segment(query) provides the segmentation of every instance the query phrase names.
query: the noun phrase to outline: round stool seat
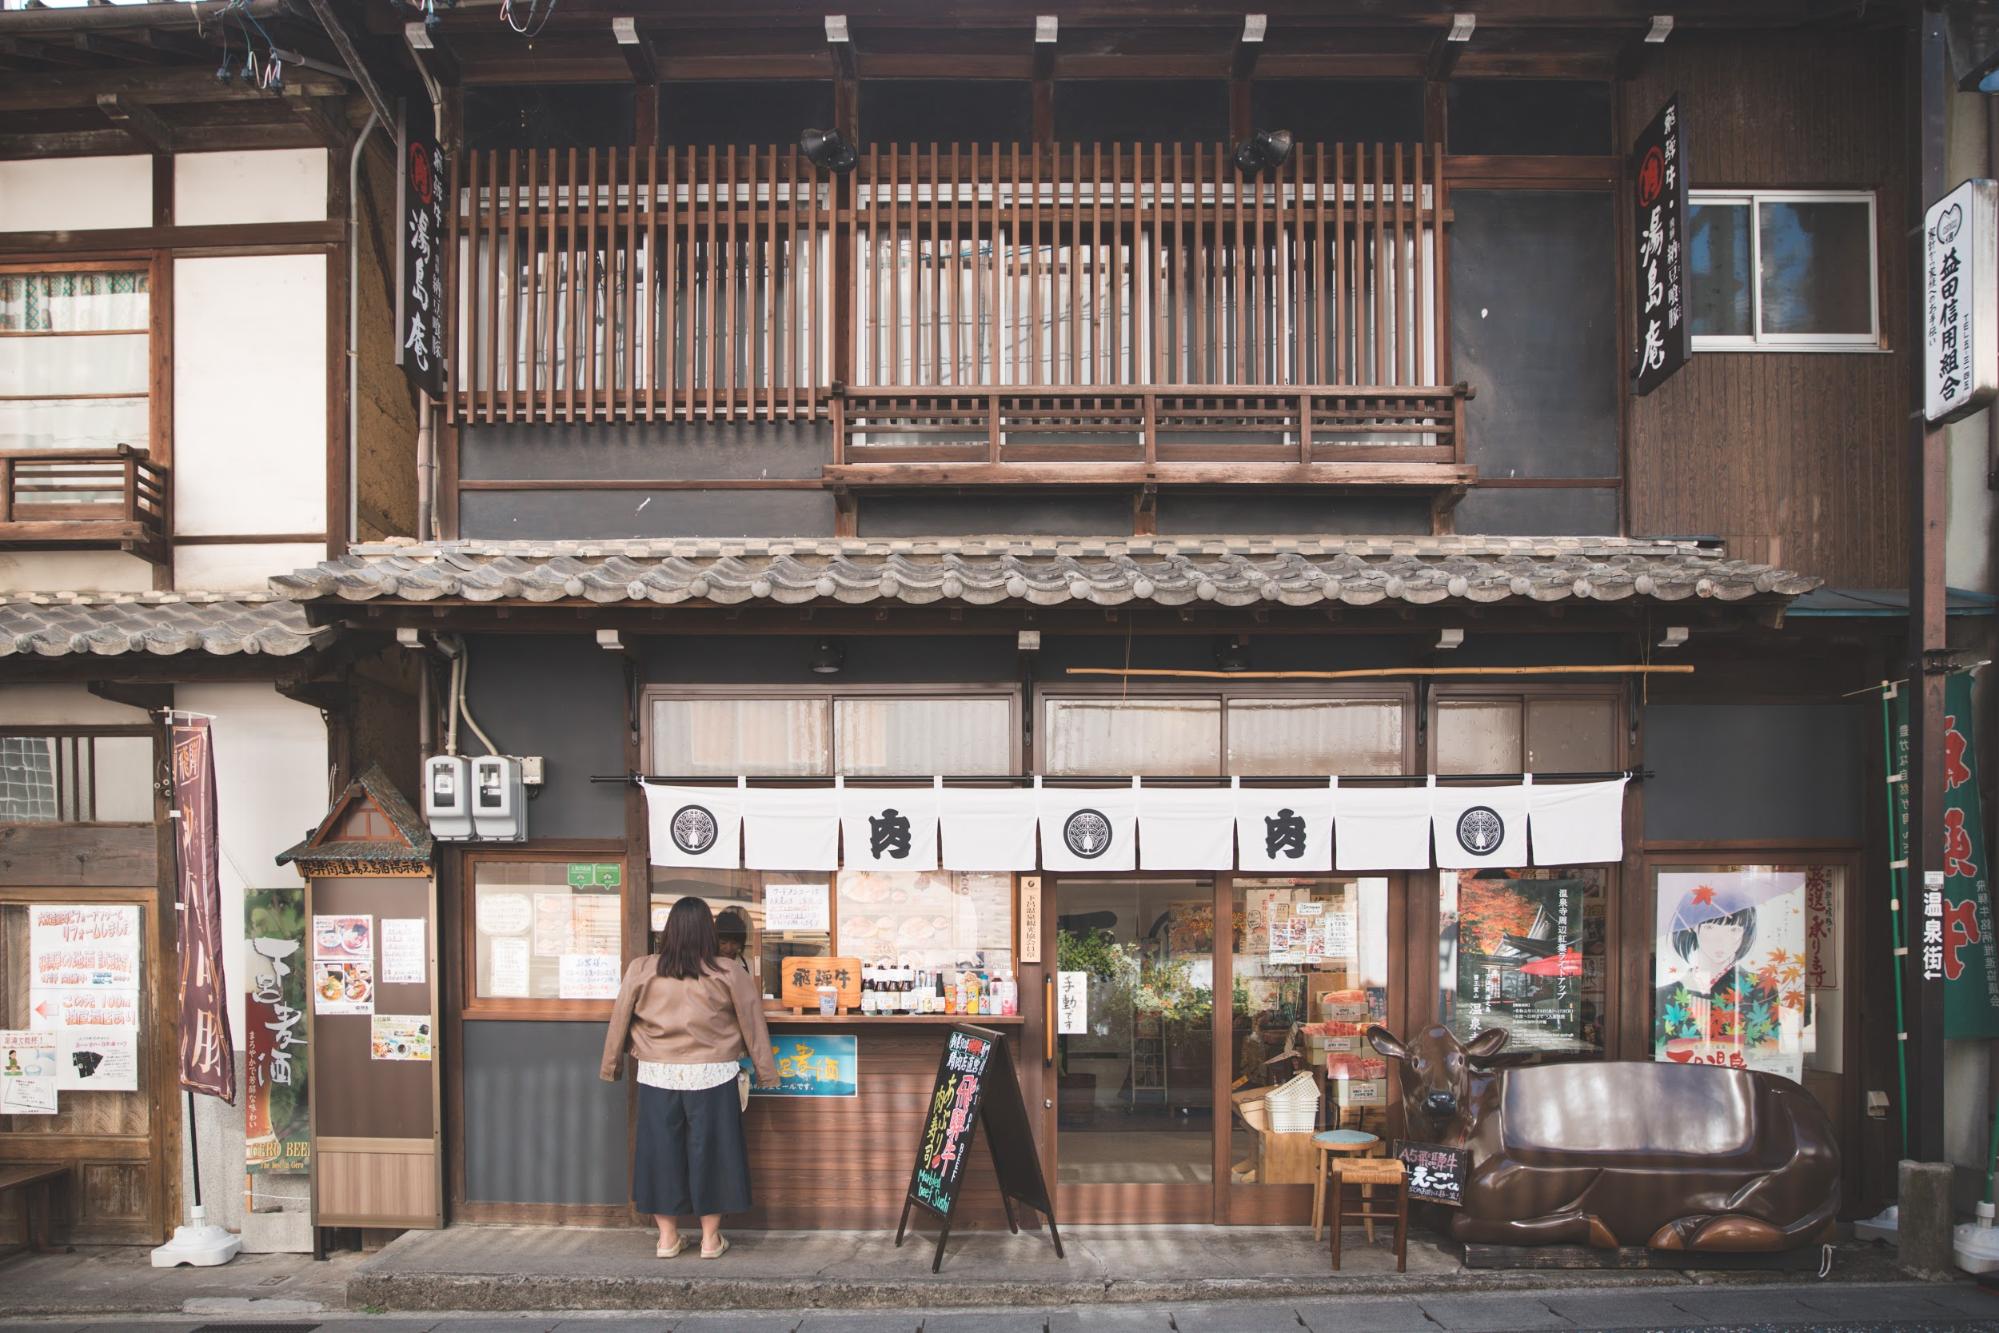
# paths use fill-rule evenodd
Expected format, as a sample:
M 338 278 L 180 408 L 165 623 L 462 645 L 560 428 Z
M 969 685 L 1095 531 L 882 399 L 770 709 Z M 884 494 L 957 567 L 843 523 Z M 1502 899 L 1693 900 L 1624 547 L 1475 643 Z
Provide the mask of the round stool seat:
M 1324 1147 L 1351 1150 L 1368 1147 L 1379 1142 L 1378 1135 L 1360 1130 L 1338 1129 L 1315 1133 L 1313 1137 L 1314 1143 Z

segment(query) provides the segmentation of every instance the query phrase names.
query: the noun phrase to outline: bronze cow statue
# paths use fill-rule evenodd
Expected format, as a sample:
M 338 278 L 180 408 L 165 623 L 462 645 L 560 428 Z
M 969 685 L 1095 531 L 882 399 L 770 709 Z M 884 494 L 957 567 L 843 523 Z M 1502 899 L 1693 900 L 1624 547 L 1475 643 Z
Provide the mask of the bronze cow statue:
M 1657 1250 L 1768 1252 L 1814 1242 L 1838 1210 L 1840 1165 L 1831 1122 L 1817 1101 L 1797 1083 L 1773 1074 L 1711 1066 L 1640 1062 L 1576 1062 L 1484 1071 L 1473 1066 L 1496 1056 L 1509 1038 L 1506 1029 L 1487 1029 L 1463 1044 L 1447 1026 L 1431 1026 L 1406 1044 L 1378 1024 L 1365 1032 L 1376 1052 L 1400 1064 L 1402 1103 L 1410 1138 L 1470 1149 L 1470 1167 L 1449 1231 L 1459 1242 L 1487 1244 L 1586 1244 L 1603 1249 L 1641 1243 Z

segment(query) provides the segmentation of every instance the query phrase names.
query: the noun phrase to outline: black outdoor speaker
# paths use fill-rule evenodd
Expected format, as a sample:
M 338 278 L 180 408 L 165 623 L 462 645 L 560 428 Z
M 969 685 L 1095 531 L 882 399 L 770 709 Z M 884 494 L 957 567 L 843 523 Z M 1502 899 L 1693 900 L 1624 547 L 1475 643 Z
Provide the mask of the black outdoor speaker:
M 1237 170 L 1245 176 L 1254 176 L 1281 166 L 1289 159 L 1293 148 L 1293 135 L 1287 130 L 1260 130 L 1236 146 L 1233 157 Z
M 800 137 L 800 148 L 808 160 L 820 169 L 837 174 L 844 174 L 853 170 L 858 161 L 856 150 L 835 130 L 806 129 Z

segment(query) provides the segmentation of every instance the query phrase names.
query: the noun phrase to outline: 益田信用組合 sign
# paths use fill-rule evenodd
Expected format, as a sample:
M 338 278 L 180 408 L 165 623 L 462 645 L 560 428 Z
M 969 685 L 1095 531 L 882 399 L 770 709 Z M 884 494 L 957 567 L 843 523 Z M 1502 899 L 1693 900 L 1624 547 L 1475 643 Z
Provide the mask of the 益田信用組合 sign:
M 1933 424 L 1956 420 L 1982 408 L 1999 393 L 1999 264 L 1999 182 L 1988 180 L 1966 180 L 1930 207 L 1925 214 L 1923 246 L 1923 342 L 1924 410 L 1926 419 Z

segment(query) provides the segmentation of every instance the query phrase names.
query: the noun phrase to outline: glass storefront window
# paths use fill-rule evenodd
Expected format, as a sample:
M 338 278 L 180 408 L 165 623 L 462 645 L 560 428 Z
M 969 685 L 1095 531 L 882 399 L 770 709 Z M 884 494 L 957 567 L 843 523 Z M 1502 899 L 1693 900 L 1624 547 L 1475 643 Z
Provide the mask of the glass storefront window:
M 1082 1031 L 1057 1035 L 1059 1180 L 1062 1184 L 1197 1184 L 1213 1180 L 1213 1047 L 1214 885 L 1209 879 L 1128 879 L 1089 881 L 1064 878 L 1058 885 L 1056 966 L 1060 972 L 1083 975 L 1086 992 Z
M 835 704 L 836 771 L 847 776 L 946 774 L 1005 774 L 1013 771 L 1013 700 L 1004 697 L 918 698 L 886 697 L 840 698 Z
M 1392 774 L 1403 771 L 1406 706 L 1399 700 L 1373 699 L 1342 700 L 1232 697 L 1226 705 L 1228 772 L 1233 775 Z
M 1014 772 L 1014 713 L 1011 695 L 993 694 L 932 697 L 885 695 L 838 696 L 655 698 L 651 703 L 653 772 L 689 776 L 752 776 L 1000 774 Z
M 1215 698 L 1105 698 L 1050 699 L 1047 703 L 1043 771 L 1051 775 L 1207 774 L 1221 771 L 1221 701 Z
M 1236 878 L 1233 883 L 1231 1048 L 1237 1101 L 1255 1089 L 1281 1084 L 1304 1068 L 1320 1084 L 1322 1124 L 1381 1131 L 1388 1103 L 1387 1064 L 1365 1042 L 1364 1028 L 1388 1020 L 1388 881 L 1384 878 Z M 1231 1169 L 1238 1184 L 1296 1183 L 1267 1179 L 1260 1130 L 1237 1115 L 1231 1130 Z
M 1435 706 L 1436 772 L 1448 774 L 1535 772 L 1604 772 L 1617 767 L 1617 700 L 1604 695 L 1483 695 L 1472 697 L 1439 697 Z
M 1842 1068 L 1845 975 L 1841 950 L 1846 873 L 1842 866 L 1694 864 L 1654 867 L 1652 888 L 1653 924 L 1651 1047 L 1655 1059 L 1767 1070 L 1802 1082 L 1807 1071 L 1838 1075 Z
M 823 871 L 782 872 L 651 867 L 648 915 L 648 952 L 658 952 L 659 936 L 671 907 L 684 896 L 701 897 L 716 915 L 718 938 L 725 954 L 735 949 L 767 998 L 777 998 L 781 988 L 781 963 L 788 957 L 825 957 L 833 953 L 831 932 L 766 931 L 762 892 L 768 884 L 826 883 L 827 875 Z
M 653 711 L 652 762 L 656 773 L 693 776 L 734 776 L 742 774 L 797 776 L 827 773 L 831 754 L 830 700 L 823 698 L 688 698 L 655 700 Z
M 1443 1022 L 1465 1041 L 1489 1027 L 1509 1029 L 1508 1053 L 1598 1058 L 1603 1056 L 1606 1024 L 1605 923 L 1607 871 L 1601 867 L 1490 869 L 1439 872 L 1439 1013 Z
M 473 933 L 472 1001 L 606 1001 L 615 998 L 616 984 L 622 974 L 622 862 L 479 858 L 472 859 L 470 916 Z

